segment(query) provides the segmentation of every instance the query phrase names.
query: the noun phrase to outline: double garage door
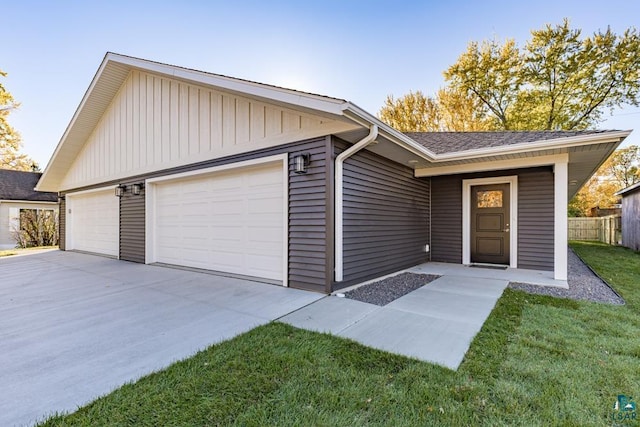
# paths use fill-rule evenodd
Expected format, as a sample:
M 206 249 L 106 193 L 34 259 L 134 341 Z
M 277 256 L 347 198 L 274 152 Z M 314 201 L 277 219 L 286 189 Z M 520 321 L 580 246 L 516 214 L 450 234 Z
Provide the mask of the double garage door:
M 146 228 L 146 263 L 160 263 L 198 268 L 264 279 L 269 282 L 283 283 L 286 269 L 286 196 L 286 185 L 282 161 L 273 163 L 178 176 L 171 176 L 148 180 L 146 184 L 146 224 L 139 225 Z M 117 256 L 119 247 L 119 198 L 114 196 L 114 189 L 68 197 L 72 211 L 69 216 L 72 235 L 67 248 Z

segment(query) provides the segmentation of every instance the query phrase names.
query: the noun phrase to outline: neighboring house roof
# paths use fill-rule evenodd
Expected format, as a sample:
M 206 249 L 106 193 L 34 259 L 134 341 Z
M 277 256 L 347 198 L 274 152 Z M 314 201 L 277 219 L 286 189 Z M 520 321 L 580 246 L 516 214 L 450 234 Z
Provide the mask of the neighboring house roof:
M 624 197 L 636 192 L 636 191 L 640 191 L 640 182 L 637 183 L 619 191 L 614 194 Z
M 57 193 L 53 192 L 41 192 L 34 189 L 38 182 L 42 174 L 40 173 L 0 169 L 0 200 L 15 200 L 26 201 L 53 202 L 57 202 Z
M 579 131 L 492 131 L 470 132 L 405 132 L 404 134 L 408 136 L 429 150 L 437 154 L 452 153 L 485 148 L 511 146 L 536 142 L 555 140 L 560 140 L 564 138 L 599 134 L 603 134 L 607 132 L 619 132 L 616 130 L 583 130 Z
M 135 69 L 180 81 L 255 99 L 260 101 L 350 124 L 352 129 L 334 135 L 350 143 L 359 142 L 376 125 L 378 129 L 377 144 L 368 146 L 368 150 L 414 169 L 417 176 L 425 177 L 446 174 L 514 167 L 511 162 L 562 155 L 568 155 L 570 192 L 570 198 L 626 137 L 631 131 L 520 132 L 420 133 L 404 134 L 384 123 L 375 116 L 346 100 L 279 87 L 112 53 L 107 53 L 60 141 L 38 184 L 38 190 L 59 191 L 65 177 L 124 83 Z M 472 171 L 474 164 L 480 165 Z

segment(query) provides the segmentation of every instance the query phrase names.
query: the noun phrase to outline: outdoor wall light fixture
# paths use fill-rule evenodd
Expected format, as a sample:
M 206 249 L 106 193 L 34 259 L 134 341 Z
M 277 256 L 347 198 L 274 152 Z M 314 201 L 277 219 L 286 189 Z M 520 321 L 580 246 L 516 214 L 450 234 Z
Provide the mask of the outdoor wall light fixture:
M 115 195 L 118 197 L 122 197 L 124 194 L 126 190 L 126 186 L 124 185 L 120 185 L 115 188 Z
M 310 154 L 306 153 L 304 154 L 300 154 L 295 156 L 294 159 L 294 172 L 298 174 L 303 174 L 307 173 L 308 166 L 310 162 Z
M 133 195 L 137 195 L 136 196 L 141 194 L 141 191 L 143 187 L 143 184 L 139 183 L 140 184 L 133 184 L 131 188 L 131 191 Z

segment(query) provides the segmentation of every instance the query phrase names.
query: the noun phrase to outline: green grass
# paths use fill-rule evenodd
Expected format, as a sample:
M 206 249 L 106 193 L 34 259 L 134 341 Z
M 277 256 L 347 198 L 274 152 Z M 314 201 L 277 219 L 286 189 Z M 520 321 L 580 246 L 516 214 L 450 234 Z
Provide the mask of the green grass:
M 533 295 L 507 289 L 474 342 L 458 372 L 367 348 L 343 339 L 296 329 L 279 323 L 272 323 L 210 348 L 189 359 L 123 387 L 70 415 L 51 418 L 43 426 L 84 425 L 88 426 L 111 425 L 135 426 L 184 425 L 204 426 L 227 425 L 257 426 L 272 425 L 354 426 L 361 425 L 428 426 L 507 425 L 538 426 L 559 425 L 576 426 L 611 425 L 612 408 L 618 393 L 633 396 L 640 404 L 640 254 L 620 248 L 588 243 L 573 243 L 574 249 L 619 291 L 628 303 L 622 307 Z M 638 420 L 621 425 L 639 425 Z

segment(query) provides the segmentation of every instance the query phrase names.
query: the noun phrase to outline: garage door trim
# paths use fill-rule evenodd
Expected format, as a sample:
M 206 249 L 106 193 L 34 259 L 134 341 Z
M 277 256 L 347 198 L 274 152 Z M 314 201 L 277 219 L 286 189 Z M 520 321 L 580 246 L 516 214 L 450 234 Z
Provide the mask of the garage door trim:
M 156 218 L 155 205 L 156 199 L 155 190 L 156 184 L 166 183 L 172 181 L 186 178 L 202 176 L 227 171 L 239 170 L 250 166 L 265 165 L 270 163 L 281 165 L 283 177 L 283 186 L 282 190 L 283 200 L 283 216 L 282 220 L 283 238 L 282 256 L 283 264 L 283 273 L 282 282 L 283 286 L 288 286 L 288 218 L 289 214 L 288 199 L 288 154 L 270 156 L 197 170 L 158 177 L 145 180 L 146 229 L 145 230 L 145 264 L 157 263 L 157 257 L 155 252 L 156 242 L 154 233 L 156 229 Z
M 120 212 L 119 199 L 115 194 L 115 188 L 119 185 L 111 185 L 108 186 L 92 189 L 66 193 L 65 198 L 66 221 L 65 228 L 65 245 L 67 250 L 75 250 L 74 231 L 75 226 L 74 222 L 76 218 L 74 214 L 74 202 L 76 197 L 94 193 L 97 193 L 110 191 L 115 199 L 117 199 L 118 205 L 118 225 L 117 230 L 118 252 L 119 254 L 119 239 L 120 235 L 119 218 L 119 210 Z M 100 254 L 106 256 L 113 256 L 107 254 Z M 119 255 L 114 256 L 114 257 L 119 259 Z

